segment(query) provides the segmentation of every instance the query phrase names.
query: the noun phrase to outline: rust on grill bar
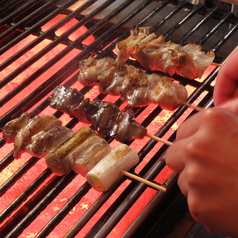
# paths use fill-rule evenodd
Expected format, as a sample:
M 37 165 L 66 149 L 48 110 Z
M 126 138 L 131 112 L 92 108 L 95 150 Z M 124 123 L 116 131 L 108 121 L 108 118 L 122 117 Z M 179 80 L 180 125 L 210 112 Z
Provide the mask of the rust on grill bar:
M 98 59 L 109 57 L 116 58 L 115 47 L 117 42 L 129 36 L 131 29 L 143 26 L 152 26 L 156 35 L 162 35 L 178 44 L 184 45 L 191 42 L 202 46 L 203 51 L 213 50 L 215 54 L 214 63 L 221 64 L 237 46 L 238 31 L 237 4 L 232 1 L 226 1 L 225 7 L 221 8 L 219 4 L 206 1 L 195 1 L 109 0 L 105 1 L 89 0 L 80 1 L 74 0 L 0 0 L 0 102 L 1 112 L 0 129 L 9 121 L 20 116 L 24 112 L 28 112 L 33 117 L 37 115 L 53 115 L 61 120 L 65 126 L 76 132 L 86 124 L 50 107 L 48 98 L 53 92 L 56 86 L 61 85 L 79 90 L 85 98 L 103 100 L 116 104 L 122 111 L 128 105 L 117 97 L 100 93 L 97 87 L 83 87 L 78 81 L 79 61 L 92 56 Z M 100 193 L 93 189 L 82 176 L 72 171 L 63 176 L 55 176 L 46 165 L 44 159 L 33 157 L 24 152 L 19 160 L 13 157 L 13 143 L 6 143 L 2 135 L 0 139 L 1 151 L 0 165 L 1 197 L 0 232 L 2 237 L 125 237 L 186 237 L 194 222 L 187 209 L 186 200 L 181 194 L 176 183 L 178 176 L 165 165 L 164 154 L 168 146 L 151 138 L 136 139 L 124 142 L 139 154 L 139 163 L 130 171 L 142 178 L 166 187 L 166 192 L 160 191 L 123 175 L 107 192 Z M 183 104 L 174 111 L 162 110 L 157 104 L 132 108 L 137 121 L 147 129 L 148 134 L 156 136 L 172 143 L 175 138 L 176 130 L 185 119 L 198 111 Z M 173 75 L 174 82 L 184 85 L 188 92 L 188 99 L 186 103 L 198 108 L 205 108 L 211 106 L 214 83 L 219 67 L 211 64 L 200 79 L 191 80 L 177 75 Z M 126 62 L 149 74 L 153 73 L 140 65 L 137 61 L 130 59 Z M 108 142 L 113 150 L 120 143 L 111 137 Z

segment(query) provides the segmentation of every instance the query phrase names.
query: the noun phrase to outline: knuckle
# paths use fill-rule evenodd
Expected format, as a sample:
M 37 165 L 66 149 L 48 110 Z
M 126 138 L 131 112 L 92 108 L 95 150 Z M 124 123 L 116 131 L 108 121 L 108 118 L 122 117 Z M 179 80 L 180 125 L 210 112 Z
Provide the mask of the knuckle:
M 218 121 L 222 120 L 223 116 L 222 117 L 223 113 L 223 109 L 219 108 L 209 108 L 203 111 L 203 121 L 206 122 L 214 123 L 214 121 Z
M 203 219 L 204 213 L 202 209 L 202 206 L 201 201 L 196 197 L 198 196 L 194 196 L 190 194 L 188 201 L 188 204 L 189 210 L 191 214 L 195 221 L 200 222 L 198 223 L 203 223 Z
M 199 220 L 201 213 L 199 209 L 200 208 L 200 204 L 196 198 L 197 197 L 192 197 L 192 199 L 190 195 L 190 198 L 188 202 L 189 209 L 191 214 L 197 222 L 197 220 Z
M 190 166 L 189 170 L 188 168 L 186 172 L 187 174 L 186 178 L 187 182 L 189 188 L 196 186 L 199 176 L 198 170 L 197 172 L 195 168 L 194 170 L 194 167 Z
M 195 157 L 198 154 L 199 150 L 200 146 L 201 148 L 201 142 L 197 140 L 194 139 L 194 140 L 189 141 L 188 143 L 184 145 L 184 152 L 186 157 L 190 159 L 191 158 Z

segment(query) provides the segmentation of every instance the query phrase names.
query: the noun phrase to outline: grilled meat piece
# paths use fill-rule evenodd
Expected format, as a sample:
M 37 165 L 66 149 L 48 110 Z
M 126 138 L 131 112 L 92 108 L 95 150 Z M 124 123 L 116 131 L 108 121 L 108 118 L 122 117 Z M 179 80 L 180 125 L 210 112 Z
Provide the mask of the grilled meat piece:
M 92 57 L 90 57 L 86 60 L 83 60 L 79 62 L 79 66 L 81 70 L 80 73 L 79 78 L 80 76 L 80 81 L 83 85 L 90 86 L 95 86 L 99 84 L 100 84 L 100 88 L 102 92 L 107 86 L 105 85 L 110 85 L 110 79 L 112 79 L 115 71 L 117 70 L 117 66 L 115 63 L 114 59 L 110 58 L 107 58 L 103 60 L 96 60 Z
M 135 47 L 140 41 L 144 39 L 149 35 L 151 36 L 152 30 L 153 32 L 153 27 L 149 26 L 150 27 L 141 27 L 135 28 L 135 29 L 130 31 L 130 36 L 127 38 L 121 41 L 120 41 L 116 44 L 117 56 L 120 61 L 126 61 L 135 50 Z
M 90 100 L 86 99 L 81 101 L 77 107 L 74 102 L 72 103 L 73 107 L 64 107 L 60 104 L 61 100 L 61 97 L 64 97 L 64 102 L 72 102 L 71 92 L 74 96 L 77 92 L 80 98 L 83 96 L 75 89 L 67 88 L 63 86 L 57 86 L 54 91 L 53 95 L 49 96 L 50 105 L 54 108 L 60 110 L 81 121 L 92 124 L 94 129 L 97 130 L 102 137 L 107 138 L 114 137 L 118 140 L 122 142 L 128 140 L 139 138 L 143 138 L 147 133 L 147 129 L 135 121 L 135 117 L 133 111 L 129 109 L 125 111 L 121 111 L 115 104 L 108 102 L 96 100 L 90 102 Z
M 28 121 L 28 123 L 21 128 L 18 132 L 15 137 L 14 148 L 14 156 L 15 158 L 19 158 L 21 154 L 26 148 L 27 145 L 31 143 L 31 137 L 39 132 L 43 130 L 47 131 L 57 126 L 61 126 L 62 122 L 55 117 L 53 116 L 49 116 L 45 115 L 43 116 L 36 116 Z
M 51 106 L 54 107 L 57 105 L 57 109 L 63 111 L 69 111 L 74 108 L 78 107 L 78 106 L 81 102 L 83 100 L 84 96 L 81 94 L 75 89 L 68 90 L 68 88 L 61 86 L 59 86 L 57 92 L 57 94 L 54 94 L 50 96 Z
M 3 136 L 6 141 L 6 142 L 11 143 L 9 142 L 14 142 L 16 136 L 19 130 L 22 128 L 29 122 L 30 118 L 30 114 L 25 112 L 21 114 L 21 116 L 12 120 L 7 123 L 6 124 L 3 128 Z
M 58 126 L 56 126 L 49 130 L 50 131 L 45 131 L 43 130 L 39 132 L 31 137 L 31 143 L 25 147 L 27 148 L 26 149 L 31 155 L 42 158 L 46 156 L 46 154 L 64 141 L 73 136 L 74 134 L 72 130 L 66 127 Z
M 98 60 L 91 57 L 80 62 L 80 66 L 81 68 L 78 79 L 85 86 L 93 86 L 98 85 L 100 92 L 118 96 L 124 101 L 127 101 L 129 106 L 145 106 L 151 104 L 158 104 L 162 109 L 172 110 L 180 106 L 182 102 L 186 101 L 187 97 L 187 91 L 183 85 L 175 83 L 169 78 L 165 76 L 160 76 L 157 74 L 147 74 L 131 65 L 127 66 L 124 62 L 118 62 L 114 61 L 110 58 L 100 59 Z M 104 63 L 107 66 L 110 61 L 110 70 L 105 73 L 107 67 L 103 67 Z
M 211 50 L 206 53 L 202 50 L 202 46 L 191 43 L 184 46 L 176 44 L 171 41 L 166 41 L 164 36 L 157 37 L 152 31 L 152 27 L 140 27 L 135 29 L 131 30 L 131 35 L 127 38 L 117 43 L 116 48 L 118 61 L 126 61 L 130 57 L 134 58 L 142 65 L 147 68 L 151 70 L 156 70 L 161 71 L 171 76 L 177 74 L 190 79 L 200 78 L 204 72 L 207 67 L 214 61 L 215 55 L 213 51 Z M 134 40 L 137 36 L 140 40 L 138 41 Z

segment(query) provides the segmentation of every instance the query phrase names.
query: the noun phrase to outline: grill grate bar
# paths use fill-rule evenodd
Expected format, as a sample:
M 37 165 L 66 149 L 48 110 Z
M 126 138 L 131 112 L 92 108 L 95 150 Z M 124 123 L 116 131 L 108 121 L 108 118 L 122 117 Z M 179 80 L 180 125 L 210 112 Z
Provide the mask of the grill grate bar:
M 199 45 L 203 45 L 215 32 L 217 32 L 222 25 L 230 19 L 228 18 L 230 18 L 234 15 L 230 12 L 228 12 L 228 13 L 224 15 L 218 23 L 218 24 L 214 26 L 214 28 L 209 31 L 198 43 Z
M 45 237 L 61 222 L 62 218 L 66 216 L 69 212 L 81 199 L 88 191 L 91 187 L 86 181 L 85 183 L 72 197 L 67 203 L 50 221 L 44 228 L 44 229 L 39 232 L 35 238 L 43 238 Z
M 151 17 L 156 13 L 160 11 L 164 8 L 170 3 L 171 3 L 171 0 L 167 0 L 159 3 L 159 5 L 149 13 L 148 14 L 148 15 L 135 25 L 131 28 L 133 29 L 142 25 Z M 115 58 L 115 54 L 111 52 L 115 47 L 116 42 L 120 41 L 120 40 L 125 38 L 129 36 L 130 32 L 128 31 L 127 31 L 119 37 L 118 38 L 117 40 L 101 52 L 100 53 L 100 58 L 102 58 L 106 56 L 107 55 L 113 55 L 114 59 Z M 144 1 L 144 4 L 139 7 L 140 8 L 134 9 L 134 10 L 131 14 L 126 17 L 125 20 L 124 24 L 130 20 L 133 17 L 146 7 L 151 1 Z M 135 63 L 131 62 L 132 65 Z M 140 66 L 136 65 L 138 66 L 136 67 L 142 67 Z M 154 25 L 154 29 L 156 28 Z
M 180 40 L 179 44 L 183 44 L 183 42 L 184 42 L 196 31 L 207 21 L 212 18 L 213 14 L 215 14 L 215 13 L 218 9 L 219 8 L 215 7 L 209 12 L 208 12 L 206 16 L 195 26 L 189 31 L 186 33 L 184 37 Z
M 99 8 L 95 11 L 66 32 L 60 37 L 58 38 L 39 52 L 35 55 L 28 61 L 24 63 L 24 64 L 3 80 L 1 84 L 4 85 L 13 79 L 20 73 L 22 72 L 35 62 L 52 49 L 61 42 L 61 40 L 70 35 L 71 33 L 84 24 L 91 18 L 107 6 L 109 1 L 108 1 L 104 4 L 103 4 L 101 8 Z M 12 98 L 19 93 L 22 89 L 26 87 L 32 82 L 40 75 L 36 73 L 44 71 L 48 69 L 56 63 L 60 59 L 71 51 L 74 47 L 76 45 L 85 39 L 90 35 L 92 34 L 92 30 L 89 30 L 89 31 L 79 38 L 68 47 L 57 55 L 57 56 L 48 63 L 44 65 L 41 69 L 37 70 L 33 75 L 23 82 L 4 98 L 0 101 L 0 105 L 3 105 Z M 72 18 L 75 14 L 74 14 L 67 16 L 67 20 L 68 19 Z M 27 49 L 23 49 L 23 53 L 32 45 L 27 45 Z M 40 40 L 36 39 L 37 43 L 41 41 L 42 40 L 39 36 Z M 82 7 L 84 8 L 80 8 L 80 12 L 81 11 L 87 6 Z M 97 25 L 98 28 L 101 25 Z M 35 42 L 32 43 L 35 44 Z M 19 53 L 22 54 L 22 52 Z M 111 17 L 113 16 L 112 14 Z M 47 31 L 46 34 L 48 33 Z
M 19 178 L 23 176 L 23 174 L 24 174 L 32 167 L 36 164 L 39 159 L 39 158 L 32 157 L 29 161 L 22 166 L 15 174 L 6 181 L 4 185 L 1 186 L 0 193 L 1 197 L 8 189 L 10 189 Z
M 0 6 L 0 10 L 1 16 L 8 8 L 8 10 L 14 8 L 16 4 L 17 5 L 19 2 L 19 0 L 5 0 L 5 1 L 3 0 L 0 4 L 1 4 Z
M 13 153 L 11 153 L 6 156 L 5 157 L 5 158 L 0 161 L 0 172 L 5 168 L 14 160 L 13 157 Z M 2 144 L 5 144 L 6 143 L 4 139 L 2 138 L 1 137 Z
M 122 238 L 127 238 L 138 237 L 140 236 L 145 237 L 147 232 L 146 232 L 144 228 L 146 223 L 152 223 L 156 222 L 155 219 L 148 219 L 148 214 L 149 214 L 153 213 L 156 208 L 156 216 L 162 217 L 165 212 L 166 214 L 166 208 L 169 206 L 167 205 L 172 203 L 171 197 L 176 197 L 179 193 L 180 192 L 177 186 L 176 187 L 177 175 L 173 174 L 167 181 L 169 185 L 168 188 L 171 187 L 168 191 L 169 194 L 170 192 L 170 196 L 166 196 L 160 197 L 163 195 L 159 193 L 155 194 L 155 195 L 151 201 L 146 207 L 140 215 L 134 222 L 126 231 L 123 235 Z M 172 227 L 170 227 L 166 229 L 172 229 Z
M 175 15 L 177 13 L 189 3 L 185 0 L 181 2 L 180 2 L 178 6 L 172 11 L 163 19 L 158 23 L 154 26 L 155 31 L 156 30 L 161 26 L 169 19 Z
M 79 53 L 64 66 L 45 81 L 29 95 L 7 112 L 1 120 L 1 125 L 3 125 L 11 118 L 21 114 L 21 112 L 28 110 L 38 101 L 42 99 L 56 87 L 60 83 L 70 86 L 77 81 L 78 61 L 90 54 L 96 54 L 98 59 L 110 55 L 115 56 L 112 51 L 115 46 L 115 42 L 129 34 L 129 30 L 123 29 L 123 33 L 118 39 L 116 33 L 128 22 L 145 8 L 150 5 L 153 1 L 144 1 L 132 11 L 120 22 L 111 26 L 106 26 L 107 30 L 102 29 L 112 18 L 120 13 L 131 4 L 136 1 L 126 1 L 110 13 L 104 18 L 91 26 L 87 32 L 73 42 L 69 41 L 67 37 L 74 29 L 73 27 L 62 36 L 56 37 L 51 33 L 65 22 L 60 22 L 53 26 L 53 30 L 42 34 L 38 32 L 38 36 L 39 42 L 47 37 L 53 39 L 52 46 L 62 42 L 67 43 L 64 51 L 57 57 L 49 62 L 27 79 L 25 85 L 20 85 L 16 91 L 12 92 L 2 101 L 2 105 L 37 78 L 43 71 L 48 69 L 62 57 L 68 53 L 72 49 L 81 47 L 83 51 Z M 8 206 L 0 216 L 0 220 L 6 220 L 4 226 L 4 233 L 5 237 L 16 237 L 54 200 L 77 175 L 73 171 L 62 177 L 53 176 L 48 168 L 38 176 L 36 180 Z M 136 181 L 132 181 L 120 194 L 118 198 L 113 202 L 94 225 L 85 237 L 104 237 L 109 234 L 126 213 L 140 197 L 142 193 L 146 190 L 147 186 Z M 77 192 L 71 195 L 69 200 L 51 219 L 38 233 L 37 238 L 42 237 L 46 237 L 68 214 L 71 209 L 85 196 L 87 196 L 91 188 L 86 181 Z M 102 194 L 84 214 L 73 226 L 68 232 L 66 237 L 74 237 L 87 223 L 91 222 L 93 217 L 99 210 L 104 203 L 109 200 L 118 187 L 127 178 L 122 178 L 107 192 Z M 182 84 L 188 86 L 197 87 L 190 96 L 188 102 L 193 103 L 204 91 L 208 94 L 200 101 L 199 105 L 204 105 L 212 96 L 213 87 L 210 85 L 217 75 L 218 67 L 201 83 L 195 80 L 191 82 L 179 76 L 174 77 Z M 165 167 L 164 154 L 167 146 L 163 145 L 140 170 L 139 175 L 152 181 L 161 171 Z M 3 186 L 1 192 L 5 193 L 39 160 L 33 157 L 23 165 L 19 171 L 14 174 Z M 161 137 L 167 134 L 172 126 L 187 110 L 187 106 L 180 106 L 157 132 L 155 135 Z M 187 15 L 181 20 L 168 29 L 166 29 L 166 36 L 173 34 L 189 20 L 190 20 L 198 14 L 203 6 L 200 4 L 193 8 L 186 9 Z M 157 192 L 156 199 L 149 203 L 143 213 L 143 219 L 146 219 L 155 206 L 161 204 L 159 216 L 164 212 L 167 206 L 162 207 L 163 201 L 167 200 L 168 194 L 173 193 L 173 190 L 167 193 Z M 218 23 L 199 41 L 203 44 L 217 32 L 220 27 L 229 20 L 233 14 L 229 13 L 224 15 Z M 156 30 L 161 27 L 187 6 L 187 2 L 183 1 L 164 18 L 155 24 Z M 144 24 L 157 13 L 164 9 L 172 1 L 160 2 L 147 16 L 134 26 L 140 26 Z M 93 12 L 90 16 L 80 17 L 77 27 L 90 22 L 95 15 L 105 7 L 110 5 L 113 1 L 107 1 Z M 140 161 L 143 161 L 146 155 L 159 143 L 153 140 L 150 140 L 144 144 L 139 152 Z M 147 126 L 162 112 L 161 108 L 155 107 L 151 113 L 142 121 L 142 125 Z M 225 36 L 225 38 L 217 43 L 214 48 L 218 49 L 222 47 L 230 38 L 237 29 L 238 21 Z M 100 35 L 90 46 L 82 45 L 81 41 L 93 33 L 99 33 Z M 48 102 L 46 98 L 32 111 L 32 115 L 36 115 L 48 107 Z M 204 24 L 213 17 L 217 9 L 213 8 L 203 18 L 196 31 Z M 137 218 L 124 235 L 132 234 L 141 222 Z M 6 168 L 13 160 L 12 154 L 10 154 L 1 161 L 2 168 Z M 171 177 L 167 182 L 168 188 L 173 189 L 176 183 L 176 177 Z M 67 16 L 65 21 L 79 14 L 83 8 L 74 11 Z M 138 117 L 147 107 L 133 109 Z M 72 128 L 77 124 L 78 120 L 74 119 L 67 124 L 67 127 Z M 186 39 L 192 35 L 196 30 L 191 29 L 185 36 Z M 90 87 L 84 87 L 81 91 L 85 94 L 90 91 Z M 33 58 L 33 61 L 28 61 L 24 67 L 27 68 L 37 58 Z M 96 98 L 103 99 L 106 95 L 98 94 Z M 114 104 L 121 105 L 122 101 L 119 98 Z M 58 118 L 62 116 L 61 112 L 54 113 Z M 169 138 L 172 142 L 175 137 L 175 132 Z M 131 62 L 138 67 L 143 68 L 136 62 Z M 0 139 L 0 144 L 4 146 L 4 140 Z M 53 47 L 49 47 L 44 53 L 48 52 Z M 15 56 L 17 58 L 23 54 L 23 50 L 19 55 Z M 188 116 L 190 116 L 196 112 L 192 111 Z M 37 44 L 35 40 L 31 47 Z M 13 217 L 9 217 L 17 210 Z M 33 31 L 37 30 L 34 24 Z M 181 42 L 185 42 L 183 36 Z M 96 1 L 86 1 L 91 3 Z M 27 206 L 28 210 L 23 208 Z M 65 6 L 60 9 L 64 10 Z M 129 146 L 132 142 L 127 143 Z M 47 182 L 47 186 L 43 185 Z
M 171 4 L 171 0 L 169 0 L 165 1 L 160 2 L 160 4 L 149 14 L 144 18 L 137 24 L 132 28 L 134 28 L 140 26 L 144 23 L 157 12 L 161 11 L 162 9 L 166 7 L 170 2 Z
M 8 66 L 18 58 L 28 51 L 30 49 L 34 47 L 39 43 L 45 39 L 49 38 L 50 35 L 55 35 L 51 38 L 54 38 L 54 41 L 46 47 L 48 49 L 44 49 L 44 53 L 38 54 L 36 55 L 40 55 L 33 61 L 31 58 L 31 64 L 33 63 L 43 55 L 50 50 L 55 46 L 61 42 L 66 38 L 74 31 L 85 23 L 99 12 L 99 8 L 94 14 L 90 14 L 90 16 L 85 17 L 80 23 L 75 26 L 71 28 L 65 33 L 59 37 L 56 36 L 54 32 L 61 26 L 63 25 L 78 14 L 80 13 L 87 8 L 93 3 L 97 0 L 91 0 L 77 9 L 73 12 L 71 13 L 63 19 L 51 27 L 48 31 L 44 32 L 41 31 L 41 34 L 34 40 L 28 44 L 28 45 L 17 52 L 10 58 L 5 61 L 1 66 L 0 64 L 0 70 L 3 69 Z M 9 76 L 9 80 L 6 79 L 6 83 L 1 82 L 1 86 L 2 86 L 9 82 L 13 77 Z M 25 68 L 18 72 L 18 74 L 23 71 L 26 67 Z M 80 48 L 83 49 L 83 47 Z
M 216 46 L 214 46 L 213 50 L 216 51 L 219 49 L 220 49 L 221 46 L 226 43 L 227 40 L 235 33 L 238 28 L 238 21 L 236 21 L 236 22 L 229 32 L 225 35 L 224 35 L 223 39 L 216 44 Z
M 1 20 L 0 21 L 0 25 L 7 24 L 10 20 L 11 19 L 12 19 L 20 14 L 30 7 L 31 7 L 36 4 L 36 3 L 40 1 L 38 0 L 31 0 L 22 5 L 16 10 L 11 13 Z M 4 34 L 0 35 L 0 40 L 6 36 L 8 35 L 4 32 Z M 9 33 L 13 32 L 13 31 L 18 28 L 14 28 L 16 29 L 9 31 Z
M 66 8 L 68 7 L 77 1 L 78 0 L 69 0 L 60 8 L 58 8 L 51 13 L 47 15 L 47 16 L 40 20 L 34 25 L 30 27 L 25 31 L 18 36 L 13 39 L 8 43 L 3 46 L 0 50 L 0 54 L 1 54 L 6 51 L 11 47 L 13 46 L 29 35 L 33 32 L 38 30 L 39 29 L 41 25 L 43 25 L 57 15 L 62 11 L 62 8 Z M 46 9 L 56 2 L 54 0 L 50 0 L 43 6 L 45 6 L 43 9 L 43 7 L 37 10 L 31 14 L 32 17 L 36 17 L 35 14 L 40 13 L 41 13 L 41 11 Z M 12 27 L 7 31 L 12 31 L 12 29 L 16 29 L 17 28 L 16 26 L 20 25 L 19 23 Z M 24 20 L 20 21 L 22 25 L 25 21 Z M 25 18 L 30 20 L 29 16 Z M 4 36 L 6 35 L 4 34 L 3 34 Z
M 172 28 L 168 30 L 168 32 L 163 35 L 166 37 L 166 38 L 173 33 L 180 27 L 184 24 L 196 14 L 204 7 L 202 4 L 199 4 L 197 5 L 193 8 L 191 12 L 190 12 L 179 22 L 173 27 Z
M 6 218 L 11 215 L 11 213 L 21 205 L 26 199 L 28 197 L 47 179 L 52 173 L 50 169 L 46 169 L 36 180 L 15 199 L 0 215 L 0 222 L 1 222 Z
M 58 176 L 54 176 L 51 180 L 49 184 L 41 189 L 36 195 L 36 196 L 31 197 L 30 201 L 27 202 L 27 207 L 29 207 L 29 209 L 25 209 L 26 204 L 21 208 L 20 212 L 16 213 L 20 216 L 14 216 L 14 220 L 17 220 L 14 222 L 12 222 L 11 226 L 4 230 L 4 225 L 3 227 L 2 234 L 6 236 L 3 237 L 17 237 L 37 216 L 62 190 L 71 182 L 76 175 L 73 171 L 72 171 L 62 178 Z M 8 228 L 9 229 L 10 228 L 10 232 L 9 232 Z M 17 221 L 21 221 L 19 222 L 15 222 Z M 53 185 L 52 187 L 50 186 Z M 43 199 L 41 198 L 44 197 Z

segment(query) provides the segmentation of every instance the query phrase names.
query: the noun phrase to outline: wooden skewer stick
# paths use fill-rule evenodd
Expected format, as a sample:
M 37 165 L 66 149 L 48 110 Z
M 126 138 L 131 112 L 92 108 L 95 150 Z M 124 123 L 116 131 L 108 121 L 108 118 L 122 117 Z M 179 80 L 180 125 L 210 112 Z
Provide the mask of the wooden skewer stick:
M 167 189 L 166 188 L 162 186 L 157 184 L 145 179 L 138 176 L 130 173 L 124 170 L 122 170 L 121 173 L 126 176 L 136 180 L 145 184 L 156 189 L 161 191 L 166 192 Z
M 197 111 L 201 111 L 205 109 L 203 108 L 198 106 L 194 106 L 191 104 L 187 102 L 184 102 L 182 103 L 188 107 L 192 108 Z
M 148 137 L 155 140 L 163 143 L 169 146 L 173 144 L 172 142 L 165 140 L 159 137 L 148 134 L 147 133 L 147 137 Z
M 222 64 L 213 62 L 212 65 L 214 66 L 221 67 Z

